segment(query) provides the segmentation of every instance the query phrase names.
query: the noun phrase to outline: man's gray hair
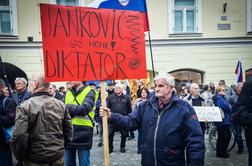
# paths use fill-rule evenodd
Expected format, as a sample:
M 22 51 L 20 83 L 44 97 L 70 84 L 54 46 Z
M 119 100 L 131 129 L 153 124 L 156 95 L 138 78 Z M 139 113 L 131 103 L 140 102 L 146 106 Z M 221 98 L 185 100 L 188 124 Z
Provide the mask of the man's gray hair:
M 164 73 L 162 73 L 158 75 L 154 78 L 154 81 L 161 79 L 165 79 L 168 85 L 171 86 L 175 86 L 175 82 L 173 76 L 169 75 L 171 74 Z
M 45 75 L 43 74 L 38 74 L 36 77 L 36 79 L 39 83 L 39 87 L 48 88 L 49 88 L 50 84 L 50 82 L 46 82 L 45 79 Z
M 18 81 L 23 81 L 25 85 L 26 86 L 28 82 L 27 81 L 24 77 L 18 77 L 15 79 L 15 83 Z
M 116 82 L 116 84 L 114 88 L 120 87 L 123 91 L 124 87 L 123 84 L 122 84 L 118 82 L 117 84 Z
M 35 73 L 37 74 L 32 74 L 31 79 L 32 80 L 33 80 L 39 83 L 39 88 L 49 88 L 50 84 L 50 82 L 47 82 L 46 83 L 44 74 L 40 73 Z

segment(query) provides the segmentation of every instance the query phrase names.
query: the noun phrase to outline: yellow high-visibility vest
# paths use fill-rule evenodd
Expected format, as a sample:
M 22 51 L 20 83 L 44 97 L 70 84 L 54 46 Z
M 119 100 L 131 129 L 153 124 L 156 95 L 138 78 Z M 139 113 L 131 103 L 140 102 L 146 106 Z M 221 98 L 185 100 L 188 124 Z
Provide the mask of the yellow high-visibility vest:
M 94 90 L 95 94 L 95 101 L 94 105 L 92 109 L 88 114 L 88 115 L 84 116 L 75 116 L 71 121 L 73 125 L 87 126 L 94 127 L 93 125 L 95 113 L 96 105 L 96 103 L 98 99 L 99 95 L 97 91 L 93 89 L 89 86 L 88 86 L 77 95 L 75 99 L 73 92 L 69 91 L 66 93 L 65 101 L 65 104 L 72 104 L 77 105 L 82 103 L 85 99 L 88 93 L 92 90 Z M 76 99 L 78 102 L 77 104 Z M 87 116 L 89 115 L 89 117 Z

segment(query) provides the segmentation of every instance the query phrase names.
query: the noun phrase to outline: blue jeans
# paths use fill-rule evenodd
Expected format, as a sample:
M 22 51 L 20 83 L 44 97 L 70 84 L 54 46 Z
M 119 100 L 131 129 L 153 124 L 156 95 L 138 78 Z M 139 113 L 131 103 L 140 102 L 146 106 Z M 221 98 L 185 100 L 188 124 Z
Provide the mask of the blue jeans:
M 138 138 L 137 143 L 138 149 L 138 153 L 142 153 L 142 145 L 143 147 L 142 142 L 142 130 L 140 127 L 138 130 Z
M 243 150 L 244 149 L 242 136 L 241 135 L 242 129 L 240 125 L 238 124 L 234 124 L 234 127 L 236 135 L 235 134 L 237 143 L 238 146 L 238 149 L 242 149 Z
M 90 166 L 90 150 L 88 149 L 78 148 L 76 149 L 69 149 L 65 150 L 65 156 L 64 154 L 65 162 L 65 166 L 76 166 L 76 151 L 78 152 L 79 164 L 79 166 Z
M 0 161 L 1 165 L 6 166 L 12 166 L 12 154 L 10 150 L 5 150 L 7 151 L 0 151 Z

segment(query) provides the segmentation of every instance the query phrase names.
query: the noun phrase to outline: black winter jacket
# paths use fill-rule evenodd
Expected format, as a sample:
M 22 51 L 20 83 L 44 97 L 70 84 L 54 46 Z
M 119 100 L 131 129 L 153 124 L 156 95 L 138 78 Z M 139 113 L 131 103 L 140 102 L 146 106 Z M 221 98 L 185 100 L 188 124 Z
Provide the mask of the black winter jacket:
M 3 101 L 5 97 L 6 96 L 0 96 L 0 151 L 3 150 L 9 150 L 10 148 L 10 147 L 9 143 L 6 143 L 4 132 L 3 133 L 2 127 L 10 127 L 14 125 L 15 116 L 16 110 L 16 105 L 13 99 L 9 97 L 6 99 L 5 108 L 4 110 L 3 107 Z
M 250 80 L 245 83 L 239 96 L 237 104 L 238 110 L 233 110 L 235 111 L 233 115 L 234 121 L 244 126 L 245 127 L 247 146 L 250 148 L 252 148 L 252 80 Z
M 234 117 L 235 121 L 236 121 L 242 125 L 247 126 L 251 126 L 252 128 L 252 80 L 251 80 L 247 82 L 246 82 L 243 87 L 241 92 L 238 98 L 237 105 L 238 109 L 239 110 L 234 112 Z
M 123 94 L 119 96 L 115 95 L 117 94 L 113 94 L 107 98 L 107 107 L 111 109 L 112 112 L 116 113 L 120 113 L 122 115 L 127 115 L 132 112 L 131 102 L 129 97 L 128 96 Z

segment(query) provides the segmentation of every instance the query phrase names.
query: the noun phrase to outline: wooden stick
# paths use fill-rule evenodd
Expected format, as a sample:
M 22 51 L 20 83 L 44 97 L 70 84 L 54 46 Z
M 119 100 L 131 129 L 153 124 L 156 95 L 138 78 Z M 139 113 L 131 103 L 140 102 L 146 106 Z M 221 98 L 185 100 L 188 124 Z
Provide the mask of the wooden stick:
M 104 113 L 102 120 L 103 130 L 103 142 L 104 154 L 105 166 L 110 166 L 110 160 L 109 151 L 108 130 L 107 113 Z M 101 81 L 101 95 L 102 107 L 106 107 L 106 97 L 107 97 L 105 89 L 105 81 Z

